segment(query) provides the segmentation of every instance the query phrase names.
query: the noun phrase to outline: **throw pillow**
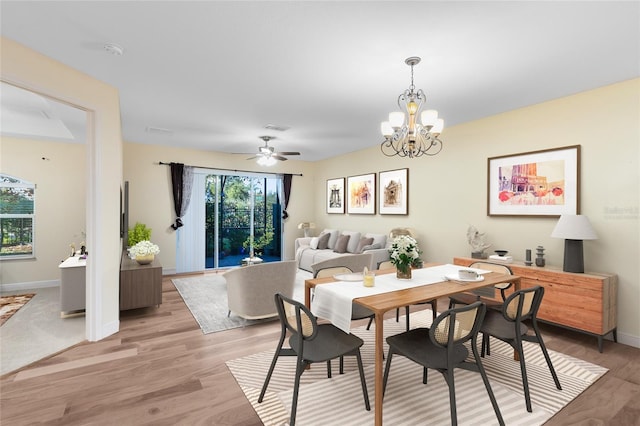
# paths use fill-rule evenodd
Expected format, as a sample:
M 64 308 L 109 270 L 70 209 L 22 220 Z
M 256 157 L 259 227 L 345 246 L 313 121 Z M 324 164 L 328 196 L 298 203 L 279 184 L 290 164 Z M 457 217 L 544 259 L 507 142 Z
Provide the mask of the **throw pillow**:
M 362 249 L 363 253 L 364 252 L 368 250 L 381 249 L 382 247 L 380 244 L 376 243 L 373 244 L 364 246 Z
M 342 235 L 340 236 L 339 236 L 334 247 L 334 252 L 339 253 L 344 253 L 346 252 L 350 237 L 349 235 Z
M 310 248 L 314 249 L 318 249 L 319 237 L 313 237 L 310 242 Z
M 370 238 L 361 237 L 356 250 L 355 253 L 362 253 L 365 246 L 368 246 L 372 244 L 374 239 L 372 237 Z
M 327 249 L 328 245 L 329 239 L 331 235 L 330 233 L 325 233 L 327 234 L 321 234 L 318 238 L 318 242 L 317 249 L 322 250 Z

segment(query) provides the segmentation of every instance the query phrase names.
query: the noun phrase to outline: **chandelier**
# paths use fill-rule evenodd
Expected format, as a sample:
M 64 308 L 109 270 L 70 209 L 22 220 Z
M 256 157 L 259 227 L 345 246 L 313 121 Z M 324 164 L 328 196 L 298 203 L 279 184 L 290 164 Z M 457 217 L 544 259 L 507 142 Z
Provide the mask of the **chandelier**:
M 422 58 L 416 57 L 409 57 L 404 62 L 411 67 L 411 84 L 408 89 L 399 95 L 397 103 L 402 111 L 390 112 L 389 121 L 381 122 L 381 132 L 385 139 L 380 146 L 383 154 L 390 157 L 395 156 L 412 158 L 427 155 L 432 156 L 438 154 L 442 148 L 442 141 L 438 138 L 444 126 L 444 120 L 439 118 L 437 110 L 426 110 L 421 113 L 421 124 L 417 119 L 427 98 L 421 89 L 415 90 L 413 72 L 413 67 L 419 63 Z

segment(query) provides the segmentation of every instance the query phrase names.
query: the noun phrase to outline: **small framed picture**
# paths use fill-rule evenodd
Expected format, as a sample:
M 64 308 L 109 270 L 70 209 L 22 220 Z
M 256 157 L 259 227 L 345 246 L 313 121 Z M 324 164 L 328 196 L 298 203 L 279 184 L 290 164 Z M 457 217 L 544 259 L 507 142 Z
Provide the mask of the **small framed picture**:
M 378 196 L 379 204 L 379 214 L 408 215 L 408 168 L 396 170 L 379 172 L 379 192 Z
M 487 216 L 538 216 L 557 217 L 563 214 L 579 214 L 580 170 L 580 145 L 564 147 L 488 158 Z
M 375 214 L 376 180 L 376 173 L 370 173 L 370 174 L 348 177 L 347 180 L 347 212 L 350 214 Z
M 345 178 L 336 178 L 327 180 L 327 187 L 326 191 L 327 203 L 327 213 L 332 214 L 345 214 L 345 201 L 344 197 L 345 191 Z

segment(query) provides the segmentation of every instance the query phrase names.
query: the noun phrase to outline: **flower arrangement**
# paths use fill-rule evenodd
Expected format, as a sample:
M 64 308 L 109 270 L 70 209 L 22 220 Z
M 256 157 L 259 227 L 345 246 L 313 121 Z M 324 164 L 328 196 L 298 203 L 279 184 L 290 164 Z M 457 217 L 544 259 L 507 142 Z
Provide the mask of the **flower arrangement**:
M 139 256 L 157 255 L 160 251 L 158 245 L 154 244 L 147 240 L 144 240 L 137 243 L 133 246 L 128 249 L 131 258 L 135 258 Z
M 395 266 L 398 271 L 404 274 L 408 274 L 413 265 L 420 263 L 419 257 L 421 253 L 416 240 L 412 237 L 407 235 L 400 235 L 395 238 L 389 250 L 391 263 Z

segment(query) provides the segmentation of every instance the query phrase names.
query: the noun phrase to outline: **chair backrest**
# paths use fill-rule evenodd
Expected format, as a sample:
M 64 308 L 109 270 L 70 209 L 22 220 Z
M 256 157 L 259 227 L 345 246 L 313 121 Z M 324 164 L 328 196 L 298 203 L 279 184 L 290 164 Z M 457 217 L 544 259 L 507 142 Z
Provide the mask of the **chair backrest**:
M 505 301 L 502 308 L 504 317 L 510 321 L 522 321 L 528 319 L 535 319 L 544 293 L 544 287 L 540 286 L 535 286 L 535 287 L 519 290 L 510 295 Z
M 338 274 L 346 274 L 354 272 L 346 267 L 340 266 L 335 267 L 330 267 L 322 269 L 316 270 L 314 273 L 314 278 L 318 278 L 331 277 Z
M 362 254 L 352 254 L 339 256 L 316 263 L 310 266 L 315 277 L 315 275 L 318 270 L 335 267 L 345 267 L 354 272 L 361 272 L 366 267 L 372 270 L 372 264 L 373 255 L 370 253 L 364 253 Z
M 506 265 L 488 262 L 477 261 L 469 265 L 469 267 L 474 268 L 488 270 L 495 272 L 510 275 L 514 275 L 510 267 Z M 493 286 L 498 289 L 505 289 L 509 287 L 512 283 L 501 283 Z
M 314 338 L 317 333 L 317 319 L 309 310 L 305 305 L 297 301 L 287 297 L 280 293 L 275 293 L 274 298 L 279 318 L 283 327 L 293 334 L 300 335 L 303 340 L 310 340 Z
M 442 347 L 447 347 L 453 344 L 461 344 L 477 335 L 485 315 L 486 311 L 486 306 L 481 302 L 478 301 L 469 305 L 465 305 L 445 311 L 435 319 L 429 331 L 429 335 L 433 343 Z
M 382 261 L 378 266 L 378 270 L 394 268 L 394 265 L 390 262 L 392 261 Z

